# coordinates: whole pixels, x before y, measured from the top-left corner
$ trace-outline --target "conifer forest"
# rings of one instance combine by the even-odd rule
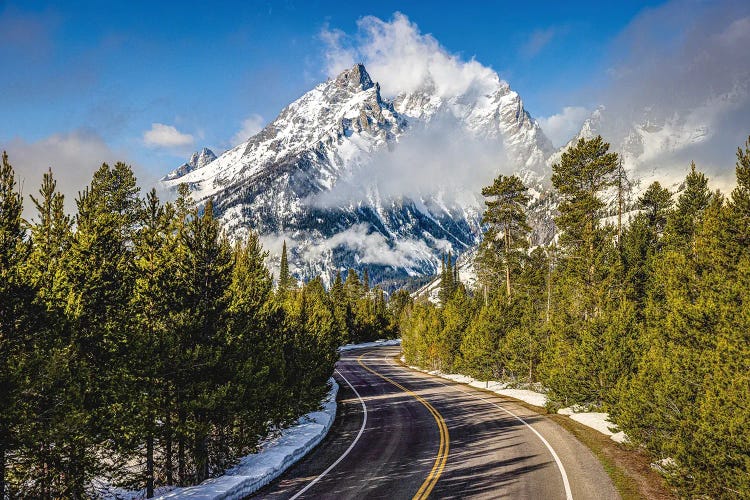
[[[404,310],[399,322],[406,362],[429,369],[470,375],[481,380],[508,380],[547,391],[550,410],[571,405],[608,412],[634,445],[646,448],[680,496],[706,498],[750,498],[750,203],[750,141],[737,150],[736,187],[728,194],[709,190],[707,177],[692,163],[678,194],[654,182],[628,207],[623,193],[629,181],[620,167],[619,157],[601,137],[577,142],[553,167],[552,181],[559,208],[555,219],[558,237],[550,245],[528,248],[527,191],[518,177],[501,175],[481,193],[487,198],[484,219],[487,229],[477,257],[478,286],[472,292],[456,279],[455,265],[448,258],[441,274],[440,306],[423,300]]]
[[[0,500],[497,500],[750,500],[750,0],[639,0],[624,2],[357,2],[288,0],[200,2],[56,2],[48,0],[0,0],[0,481]]]
[[[153,190],[142,196],[131,168],[123,163],[101,166],[75,201],[76,213],[68,216],[51,170],[45,176],[37,193],[29,197],[33,207],[27,221],[23,216],[23,200],[9,158],[4,153],[0,173],[0,465],[0,498],[83,498],[96,496],[96,480],[153,494],[155,485],[190,485],[219,474],[256,447],[260,439],[318,407],[342,344],[397,335],[396,318],[409,299],[408,293],[396,293],[387,305],[383,292],[353,271],[338,277],[329,291],[317,279],[299,286],[284,264],[277,288],[264,262],[266,254],[254,233],[231,245],[214,217],[211,202],[196,210],[184,184],[174,202],[162,203]]]
[[[338,275],[328,291],[319,278],[300,286],[290,273],[284,246],[277,286],[264,262],[267,255],[254,232],[231,245],[214,216],[211,202],[196,210],[185,185],[174,202],[162,203],[153,190],[142,196],[128,164],[102,165],[75,201],[76,213],[68,216],[51,170],[45,176],[27,221],[9,157],[4,154],[0,174],[0,407],[0,487],[9,497],[82,498],[90,494],[94,477],[153,493],[154,484],[192,485],[221,472],[255,447],[260,439],[319,405],[342,344],[402,336],[405,362],[426,368],[544,388],[552,409],[575,405],[609,412],[634,445],[642,446],[661,462],[670,483],[684,496],[731,497],[749,495],[750,373],[750,141],[737,151],[736,188],[727,195],[708,189],[708,178],[692,163],[678,194],[653,183],[631,204],[622,193],[629,184],[617,155],[601,137],[578,141],[553,167],[557,236],[549,245],[529,248],[528,191],[518,177],[500,175],[486,188],[485,235],[477,254],[478,283],[473,290],[461,283],[452,254],[443,258],[438,304],[400,290],[389,297],[354,271]]]

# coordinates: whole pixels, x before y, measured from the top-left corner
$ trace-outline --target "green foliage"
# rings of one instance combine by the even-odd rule
[[[485,236],[480,246],[480,262],[485,262],[484,268],[493,263],[493,259],[501,261],[504,268],[505,291],[509,301],[512,293],[511,276],[519,267],[528,243],[527,238],[530,228],[527,222],[526,211],[530,198],[527,193],[527,188],[517,176],[505,176],[501,174],[494,180],[492,185],[482,189],[482,195],[489,199],[485,201],[486,209],[482,218],[482,223],[487,225]],[[492,278],[491,273],[481,273],[485,281],[483,285],[488,289],[494,288],[496,284]]]
[[[279,291],[283,292],[290,289],[294,288],[297,284],[295,279],[291,274],[289,268],[286,241],[284,241],[283,244],[280,264],[279,287]]]
[[[638,212],[621,232],[599,222],[608,212],[604,194],[623,184],[617,156],[600,137],[589,141],[581,140],[566,152],[554,167],[552,180],[562,201],[556,223],[561,232],[557,245],[522,253],[513,267],[495,247],[503,230],[488,229],[476,260],[479,279],[478,297],[441,294],[440,307],[423,301],[404,309],[400,324],[406,361],[432,369],[459,371],[477,378],[539,383],[546,388],[551,407],[578,405],[605,410],[633,442],[646,448],[668,473],[667,478],[682,498],[744,498],[750,496],[750,303],[750,139],[737,153],[737,185],[728,201],[718,192],[709,192],[707,178],[692,165],[673,208],[672,194],[655,182],[638,199]],[[500,285],[510,268],[512,276],[513,297]],[[443,282],[448,282],[449,263],[444,263]],[[508,179],[501,176],[484,194]],[[485,222],[498,219],[485,213]]]
[[[397,322],[391,318],[409,306],[402,294],[392,310],[382,290],[363,285],[356,276],[349,276],[346,288],[340,277],[329,294],[317,279],[298,289],[288,270],[280,285],[283,293],[274,294],[272,277],[264,262],[266,256],[255,233],[231,246],[222,232],[210,200],[201,208],[194,208],[186,185],[179,186],[177,201],[163,205],[153,190],[141,199],[133,172],[127,164],[102,165],[77,200],[75,221],[63,212],[63,198],[50,171],[45,175],[38,196],[31,199],[38,213],[27,227],[21,219],[22,202],[8,158],[4,154],[0,177],[0,400],[0,497],[83,498],[95,495],[91,478],[100,477],[125,488],[144,489],[149,498],[158,486],[192,484],[219,473],[253,450],[270,428],[287,424],[317,407],[338,356],[337,346],[350,339],[369,339],[397,335]]]

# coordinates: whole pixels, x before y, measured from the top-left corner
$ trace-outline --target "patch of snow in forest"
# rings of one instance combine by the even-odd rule
[[[392,340],[379,340],[372,342],[363,343],[357,344],[347,344],[338,348],[340,352],[357,349],[368,348],[372,347],[393,346],[401,344],[401,339],[394,339]]]
[[[538,407],[545,407],[547,402],[547,395],[533,390],[512,388],[506,383],[495,381],[481,381],[462,374],[446,374],[439,371],[430,371],[409,365],[412,369],[456,382],[487,390],[496,394],[513,398]],[[561,409],[557,413],[565,415],[582,424],[608,436],[613,440],[619,443],[627,442],[627,437],[622,431],[618,431],[616,425],[609,421],[609,414],[602,412],[578,412],[576,408],[570,407]],[[405,363],[403,355],[401,359]]]

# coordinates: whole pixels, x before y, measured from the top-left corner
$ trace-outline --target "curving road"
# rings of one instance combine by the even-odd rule
[[[409,499],[416,498],[608,499],[619,497],[607,474],[590,450],[554,422],[505,398],[405,368],[392,360],[399,352],[398,346],[343,352],[335,375],[340,384],[339,411],[334,427],[321,445],[254,498],[290,499],[335,498],[370,498]]]

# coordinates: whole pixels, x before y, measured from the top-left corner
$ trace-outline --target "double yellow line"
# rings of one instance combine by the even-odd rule
[[[444,469],[448,458],[450,439],[447,426],[441,414],[426,400],[417,394],[390,378],[377,372],[364,364],[362,360],[364,354],[357,358],[357,362],[365,369],[390,383],[416,399],[427,408],[435,420],[438,426],[440,437],[440,442],[436,458],[430,473],[413,498],[413,500],[420,500],[428,498]]]

